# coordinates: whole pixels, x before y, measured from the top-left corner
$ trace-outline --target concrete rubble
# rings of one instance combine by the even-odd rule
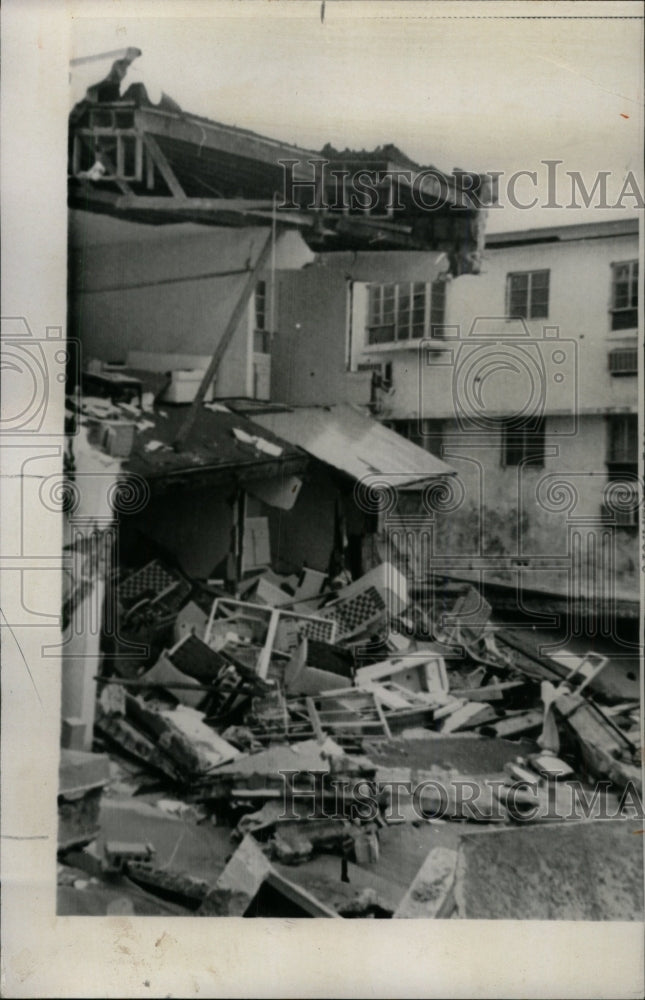
[[[160,560],[153,571],[143,568],[165,596],[164,629],[147,659],[107,658],[98,676],[93,753],[63,750],[59,799],[59,911],[67,913],[166,913],[205,916],[318,916],[336,918],[535,918],[639,920],[643,907],[642,787],[639,703],[603,697],[593,669],[572,671],[525,645],[519,652],[487,616],[472,630],[454,628],[450,635],[399,570],[385,562],[358,579],[335,587],[323,574],[287,580],[269,568],[254,575],[233,596],[221,586],[190,580]],[[133,620],[126,594],[137,600],[139,569],[119,580],[122,635]],[[308,595],[296,604],[291,596],[303,584]],[[473,599],[467,583],[460,598]]]

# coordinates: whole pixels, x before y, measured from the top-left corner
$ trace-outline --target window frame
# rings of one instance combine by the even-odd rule
[[[539,268],[523,271],[507,272],[506,281],[506,315],[508,320],[519,319],[548,319],[550,300],[550,268]],[[512,283],[515,278],[527,278],[525,309],[521,313],[513,312],[512,300],[513,294]],[[544,306],[544,314],[535,311],[534,292],[535,294],[534,281],[536,275],[546,275],[546,300]]]
[[[601,506],[601,518],[614,526],[615,529],[631,534],[637,534],[640,526],[640,503],[637,474],[623,473],[609,477],[609,482],[621,486],[623,491],[631,493],[633,500],[631,507],[625,504],[624,509],[610,508],[605,502]]]
[[[610,301],[611,331],[617,331],[637,328],[638,322],[639,263],[638,258],[628,260],[612,262],[611,267],[611,286]],[[621,306],[616,305],[617,292],[619,285],[626,285],[628,304]],[[626,281],[618,282],[617,273],[620,268],[628,268],[628,273]]]
[[[638,345],[630,346],[620,346],[610,349],[608,353],[608,371],[612,377],[636,376],[638,373],[638,368],[639,354]]]
[[[515,468],[528,465],[538,468],[544,468],[546,460],[546,417],[540,417],[536,428],[520,428],[513,430],[512,425],[513,420],[501,420],[501,445],[500,452],[502,468]],[[518,455],[517,460],[509,460],[509,452],[514,452]]]
[[[384,346],[393,347],[418,343],[427,338],[441,339],[435,330],[445,325],[446,296],[445,281],[436,280],[429,282],[366,282],[367,296],[365,331],[365,346],[367,350]],[[422,320],[418,319],[419,301],[423,295]],[[375,331],[392,331],[389,336],[379,338]],[[384,322],[391,316],[391,322]]]
[[[268,295],[267,284],[265,280],[259,280],[255,286],[253,298],[253,332],[253,354],[271,354],[271,333],[267,324],[267,309]]]
[[[441,457],[445,434],[445,423],[444,418],[426,418],[414,417],[412,418],[398,418],[387,422],[387,426],[412,444],[437,457]]]
[[[620,477],[621,471],[638,472],[639,445],[638,424],[638,415],[631,413],[609,414],[608,423],[606,465],[611,475]]]

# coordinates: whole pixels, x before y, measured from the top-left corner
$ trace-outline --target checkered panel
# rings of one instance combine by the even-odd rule
[[[332,618],[324,621],[303,621],[299,629],[300,635],[328,643],[333,643],[335,638],[336,630],[336,622]]]
[[[156,596],[172,584],[179,581],[178,577],[168,571],[159,560],[155,560],[132,574],[118,586],[118,596],[120,603],[133,602],[146,595]]]
[[[386,609],[385,601],[378,590],[372,586],[356,596],[344,600],[340,600],[328,609],[323,609],[319,612],[320,616],[336,621],[338,626],[338,639],[353,635],[361,631],[379,619]]]

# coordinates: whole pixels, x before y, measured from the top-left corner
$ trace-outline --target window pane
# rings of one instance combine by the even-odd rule
[[[514,273],[508,275],[508,312],[510,317],[528,317],[529,273]]]
[[[395,285],[384,285],[382,289],[382,315],[383,323],[387,325],[394,325],[395,311]]]
[[[394,329],[393,325],[382,325],[378,326],[369,327],[368,334],[368,342],[371,344],[387,343],[394,339]]]
[[[520,464],[523,454],[522,445],[521,441],[516,438],[507,437],[505,443],[505,451],[504,464],[508,466],[516,466]]]
[[[543,418],[537,426],[525,429],[504,425],[502,433],[503,464],[510,466],[516,466],[520,464],[527,464],[542,467],[544,463],[545,441],[545,422]]]
[[[444,323],[445,315],[445,282],[437,281],[432,284],[431,289],[430,316],[431,327],[435,325],[440,325]]]
[[[630,309],[630,308],[618,310],[613,312],[611,326],[612,330],[622,330],[636,328],[638,324],[638,312],[637,308]]]
[[[270,347],[269,332],[261,329],[256,329],[253,334],[254,344],[254,353],[259,353],[266,354],[270,353],[271,348]]]
[[[638,304],[638,262],[634,263],[632,271],[631,294],[631,298],[630,305],[637,308]]]
[[[266,323],[266,286],[264,280],[257,283],[255,290],[255,328],[259,330],[264,330]]]
[[[531,277],[531,303],[530,314],[531,318],[546,318],[548,314],[549,273],[546,269],[541,271],[532,272]]]
[[[370,285],[368,288],[368,301],[369,325],[375,325],[381,320],[381,308],[382,290],[380,286]]]
[[[629,284],[626,282],[615,285],[614,303],[614,307],[618,309],[628,307],[629,303]]]
[[[610,427],[609,454],[608,461],[614,463],[636,463],[638,459],[638,432],[637,415],[620,415],[611,419]]]
[[[638,261],[630,261],[613,265],[612,284],[612,308],[619,309],[638,308]]]
[[[396,333],[397,340],[409,339],[410,335],[411,319],[411,303],[410,286],[406,284],[402,284],[398,286],[397,328]]]
[[[527,307],[527,293],[511,293],[509,305],[509,315],[512,317],[527,317],[528,310]]]
[[[423,338],[427,327],[427,285],[421,282],[368,286],[368,308],[367,343],[372,344]]]
[[[541,301],[533,299],[530,314],[530,318],[548,318],[548,301],[545,299]]]
[[[427,291],[426,285],[422,283],[415,283],[414,287],[413,302],[413,312],[412,321],[413,329],[412,336],[418,339],[424,337],[426,326],[426,313]]]

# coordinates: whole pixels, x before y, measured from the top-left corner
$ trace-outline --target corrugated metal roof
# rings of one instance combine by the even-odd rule
[[[454,474],[454,470],[435,456],[348,404],[326,407],[299,407],[278,412],[252,414],[254,422],[304,450],[317,459],[358,480],[362,480],[377,475],[387,478],[393,486],[405,487],[432,478]]]

